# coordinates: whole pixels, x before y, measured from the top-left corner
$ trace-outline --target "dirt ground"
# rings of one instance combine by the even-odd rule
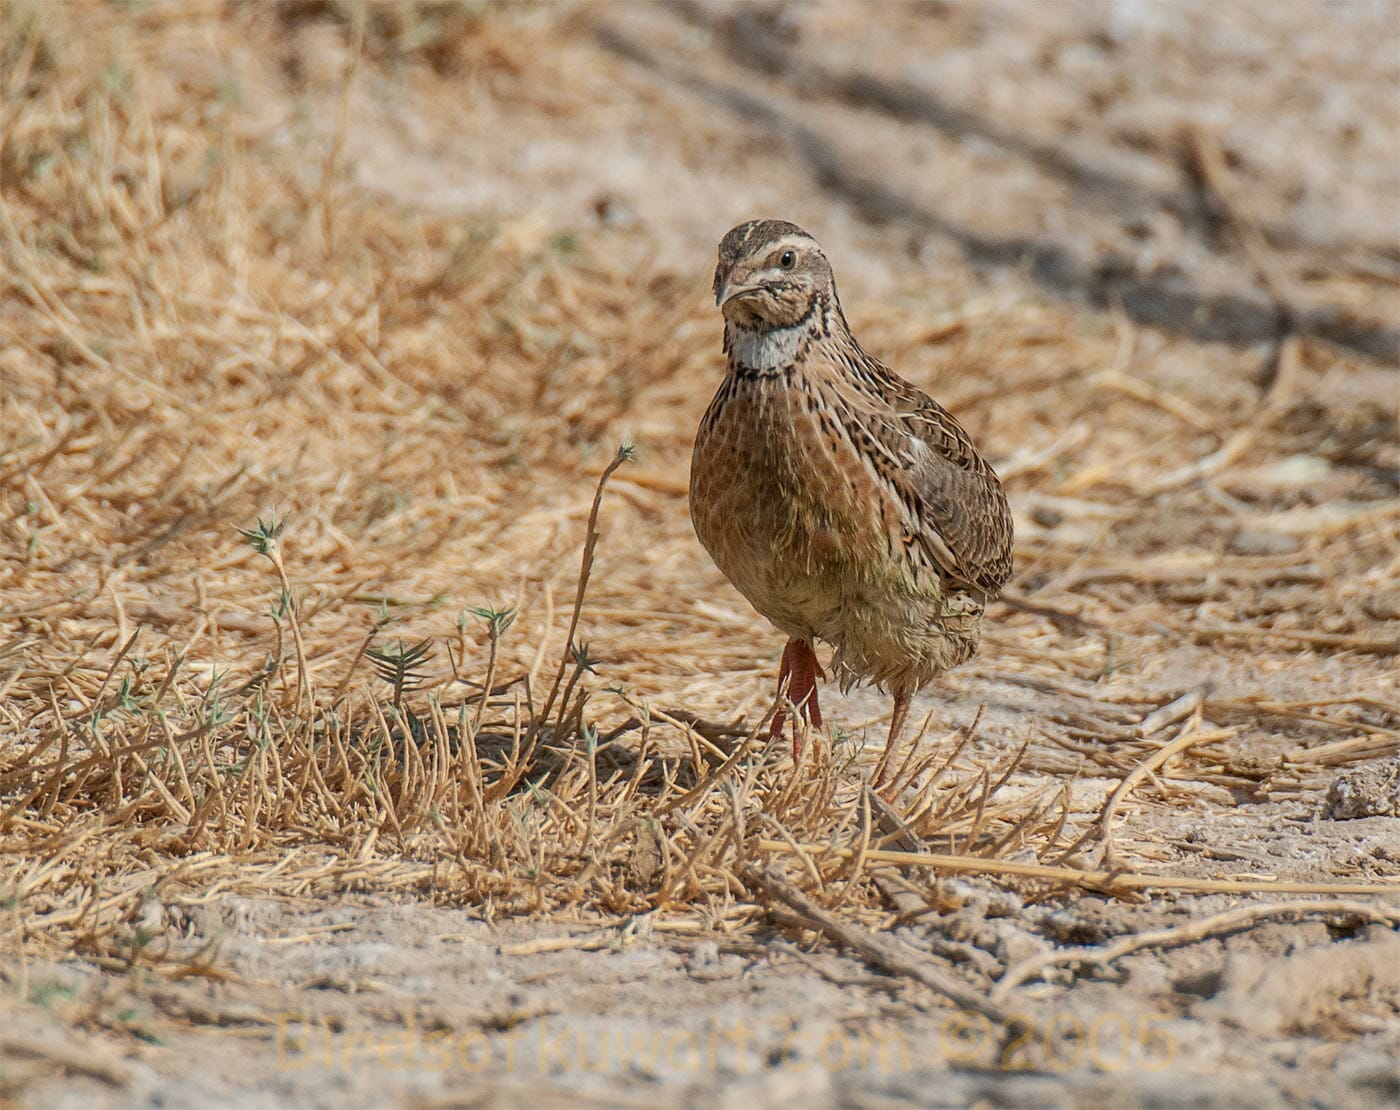
[[[1396,3],[564,4],[6,5],[0,45],[0,754],[0,1096],[13,1105],[1376,1106],[1400,1104],[1400,7]],[[690,436],[721,372],[720,320],[706,297],[719,236],[756,214],[794,219],[822,241],[864,344],[963,418],[1007,482],[1017,524],[1017,573],[975,659],[919,698],[920,754],[897,807],[911,827],[873,856],[862,782],[878,753],[890,705],[874,690],[829,691],[830,737],[802,794],[783,744],[758,761],[726,760],[768,709],[780,641],[704,558],[685,516]],[[573,660],[545,762],[498,794],[559,659]],[[639,452],[610,478],[578,637],[567,627],[595,482],[624,435]],[[386,691],[364,646],[432,640],[426,676]],[[325,753],[378,721],[386,742],[334,781]],[[235,533],[289,513],[275,568]],[[456,796],[471,715],[477,794]],[[997,1005],[995,1016],[950,1000],[938,975]]]

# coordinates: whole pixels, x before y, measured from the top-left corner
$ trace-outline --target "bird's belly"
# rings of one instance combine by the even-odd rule
[[[872,577],[882,577],[891,551],[884,507],[861,484],[864,474],[846,442],[828,436],[798,390],[755,386],[707,416],[692,459],[691,514],[697,534],[721,570],[757,610],[790,636],[836,642],[843,613],[850,609],[854,592],[869,588]]]
[[[887,689],[917,690],[939,674],[968,660],[977,650],[984,604],[982,598],[956,591],[945,592],[936,584],[926,583],[916,590],[895,586],[866,592],[851,598],[835,620],[831,632],[821,636],[836,646],[835,677],[845,686],[866,678]]]

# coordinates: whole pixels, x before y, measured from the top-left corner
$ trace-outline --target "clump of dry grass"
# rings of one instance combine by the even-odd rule
[[[342,160],[345,112],[320,149],[291,158],[270,129],[241,113],[237,91],[177,64],[181,49],[267,32],[248,14],[11,5],[0,11],[0,330],[0,581],[0,886],[14,919],[3,945],[162,963],[142,916],[153,898],[370,889],[412,891],[504,914],[666,914],[699,927],[741,928],[762,913],[748,875],[756,861],[789,857],[813,897],[873,923],[885,914],[869,870],[892,840],[860,789],[858,745],[809,743],[796,770],[758,736],[771,661],[750,658],[762,625],[727,599],[690,538],[682,499],[689,437],[714,371],[702,286],[648,265],[646,237],[617,230],[583,240],[520,223],[462,222],[397,211],[353,186]],[[1203,694],[1179,717],[1159,711],[1177,695],[1141,677],[1141,661],[1163,637],[1273,651],[1394,653],[1394,634],[1360,616],[1355,599],[1400,559],[1393,503],[1305,521],[1308,548],[1281,557],[1145,550],[1137,529],[1166,514],[1232,530],[1247,474],[1223,503],[1198,491],[1261,451],[1134,374],[1131,332],[1084,334],[1046,310],[1027,308],[1005,329],[976,330],[976,309],[935,334],[877,314],[866,320],[895,356],[979,369],[954,404],[993,441],[1026,443],[1002,465],[1023,513],[1021,575],[983,655],[989,674],[1054,700],[1032,736],[979,738],[975,724],[919,749],[902,772],[904,835],[958,860],[1017,858],[1040,883],[1075,881],[1062,856],[1112,830],[1114,813],[1078,806],[1061,777],[1137,775],[1118,803],[1207,786],[1290,790],[1322,767],[1394,751],[1400,717],[1385,696],[1285,702]],[[1163,755],[1162,727],[1208,712],[1216,722],[1288,721],[1306,729],[1278,765],[1261,769],[1198,739]],[[507,7],[443,33],[442,49],[494,64],[514,15]],[[382,12],[335,23],[376,65],[413,35]],[[1159,457],[1212,431],[1232,449],[1164,489]],[[1351,624],[1301,628],[1324,594]],[[630,429],[641,446],[634,464],[613,448]],[[1308,511],[1260,502],[1256,516]]]
[[[735,737],[727,750],[681,722],[632,718],[603,738],[587,713],[590,692],[580,681],[595,665],[575,635],[594,558],[595,528],[607,477],[632,454],[625,444],[598,482],[564,649],[551,684],[537,692],[525,676],[495,684],[497,649],[510,621],[507,611],[481,609],[491,647],[480,682],[457,676],[478,693],[449,706],[438,696],[414,697],[429,644],[365,649],[387,691],[372,684],[336,698],[319,694],[307,663],[302,604],[281,556],[284,525],[261,523],[244,537],[270,563],[274,649],[261,669],[236,686],[215,671],[203,686],[180,680],[178,658],[161,670],[131,656],[142,631],[133,632],[92,687],[70,684],[82,708],[30,719],[32,741],[9,744],[0,785],[9,803],[1,819],[9,845],[26,864],[10,878],[15,897],[51,941],[67,935],[83,952],[130,960],[142,946],[141,908],[166,888],[199,886],[294,894],[359,886],[411,890],[511,913],[555,913],[576,905],[617,915],[702,905],[707,921],[753,916],[735,870],[773,834],[795,849],[802,840],[849,841],[857,816],[847,776],[816,743],[800,768],[782,768],[752,734]],[[928,825],[994,852],[1035,822],[993,802],[1000,784],[983,775],[929,799],[953,758],[934,770],[927,755],[903,773],[925,784],[912,826]],[[820,869],[799,849],[817,886],[857,881],[861,869],[841,860]],[[871,839],[867,805],[863,841]],[[1009,821],[1013,832],[991,839]]]
[[[607,307],[627,277],[557,241],[523,246],[508,231],[396,222],[342,185],[329,158],[314,190],[269,168],[230,103],[213,94],[186,106],[157,72],[98,65],[95,46],[40,9],[8,9],[5,79],[13,91],[0,228],[12,266],[5,296],[22,321],[6,359],[0,477],[7,505],[5,739],[0,764],[6,890],[21,918],[7,943],[44,941],[115,958],[140,945],[142,904],[168,891],[199,888],[298,893],[360,886],[413,890],[509,913],[699,906],[722,918],[741,894],[729,863],[745,844],[776,832],[794,843],[848,832],[854,811],[820,745],[802,775],[776,774],[753,735],[651,711],[641,692],[612,688],[583,613],[607,477],[633,453],[628,446],[604,468],[592,503],[578,500],[648,350],[631,333],[664,334],[677,311],[637,295],[632,320],[609,333]],[[443,613],[441,597],[464,566],[481,601]],[[585,545],[571,610],[555,597],[581,536]],[[661,646],[636,632],[641,606],[619,615],[638,653]],[[148,35],[181,30],[170,12],[141,15]],[[697,356],[667,354],[677,372]]]

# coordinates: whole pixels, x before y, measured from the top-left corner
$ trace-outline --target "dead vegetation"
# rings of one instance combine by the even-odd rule
[[[1385,903],[1335,900],[1398,891],[1393,861],[1275,876],[1185,871],[1127,830],[1139,813],[1321,795],[1340,769],[1400,753],[1394,669],[1400,542],[1395,411],[1338,384],[1377,373],[1360,356],[1290,331],[1267,353],[1210,348],[1215,383],[1184,389],[1176,368],[1199,347],[1143,333],[1122,314],[1101,318],[1003,296],[973,296],[932,323],[897,304],[855,306],[869,343],[933,387],[997,453],[1018,513],[1017,577],[972,669],[974,697],[1017,691],[1039,710],[980,724],[972,704],[930,714],[893,823],[863,790],[865,720],[844,720],[833,744],[808,743],[799,768],[760,738],[776,641],[709,568],[689,531],[684,500],[690,433],[715,379],[717,334],[701,276],[666,266],[637,229],[571,231],[522,220],[466,222],[397,209],[357,186],[343,155],[349,93],[326,140],[296,153],[242,110],[235,76],[196,83],[176,60],[202,40],[271,35],[265,13],[7,4],[0,12],[0,533],[0,878],[5,979],[23,993],[28,959],[76,952],[107,967],[219,976],[210,952],[168,938],[150,906],[235,893],[300,897],[349,890],[402,891],[483,912],[609,922],[649,913],[673,932],[752,934],[768,919],[883,952],[872,930],[940,908],[939,874],[983,873],[1041,899],[1069,887],[1331,893],[1319,912],[1395,922]],[[527,43],[564,47],[568,24],[504,10],[432,30],[430,64],[522,82]],[[412,26],[334,16],[352,48],[335,79],[347,91],[361,67],[417,64]],[[1311,671],[1316,691],[1282,697],[1270,676]],[[1254,907],[1170,944],[1273,914]],[[278,19],[314,18],[318,5],[295,5]],[[1194,668],[1163,659],[1190,644]]]

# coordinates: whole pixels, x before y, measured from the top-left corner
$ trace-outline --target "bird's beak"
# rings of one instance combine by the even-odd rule
[[[734,298],[758,291],[761,286],[748,284],[752,276],[750,272],[735,271],[730,274],[727,279],[718,285],[716,292],[716,305],[721,307]]]

